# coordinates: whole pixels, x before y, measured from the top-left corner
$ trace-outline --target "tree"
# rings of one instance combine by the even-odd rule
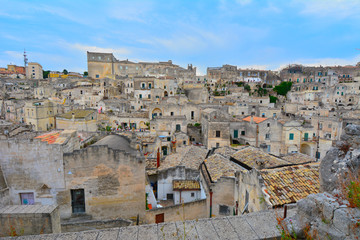
[[[50,71],[51,70],[44,71],[43,69],[43,78],[45,79],[49,77]]]
[[[88,72],[86,70],[83,75],[85,77],[87,77],[88,76]]]
[[[270,103],[276,103],[278,99],[277,97],[269,95],[271,96],[269,96],[270,99]]]
[[[279,95],[286,96],[288,92],[289,91],[290,91],[292,86],[292,82],[282,82],[280,85],[276,86],[275,86],[273,90]]]
[[[246,84],[244,87],[245,90],[249,92],[251,91],[251,89],[250,85]]]
[[[67,75],[68,73],[68,72],[65,68],[63,71],[63,74]]]

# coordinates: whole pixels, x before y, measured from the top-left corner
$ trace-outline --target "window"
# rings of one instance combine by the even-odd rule
[[[224,215],[230,215],[230,208],[228,206],[224,205],[219,205],[219,214]]]
[[[270,123],[267,123],[267,127],[270,127]]]
[[[167,194],[167,200],[173,200],[174,198],[172,192],[171,194]]]
[[[174,114],[174,112],[171,112],[170,115],[173,116]]]
[[[270,134],[268,133],[266,134],[265,135],[265,139],[268,140],[270,139]]]
[[[295,134],[291,133],[289,135],[289,140],[294,140],[294,135]]]
[[[245,131],[241,131],[241,135],[244,136],[245,136]]]
[[[97,73],[96,78],[99,78],[99,75]]]
[[[145,83],[142,83],[141,86],[142,89],[146,88],[145,87]]]
[[[141,99],[142,98],[142,94],[139,94],[139,98]]]
[[[186,145],[186,141],[183,141],[183,145]]]
[[[21,205],[34,205],[34,193],[20,193]]]
[[[150,89],[152,88],[152,84],[150,82],[148,85],[149,90]]]
[[[218,139],[221,135],[220,131],[216,131],[216,137],[218,137]]]
[[[151,94],[149,94],[148,97],[148,99],[151,99]]]
[[[177,133],[179,131],[181,131],[181,125],[180,124],[176,124],[176,129]]]
[[[193,192],[191,192],[191,197],[195,197],[195,193]]]
[[[219,148],[220,144],[218,143],[216,143],[216,148]]]
[[[191,111],[191,120],[195,119],[194,118],[194,111]]]

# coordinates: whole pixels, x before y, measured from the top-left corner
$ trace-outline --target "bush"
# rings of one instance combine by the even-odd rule
[[[286,96],[288,92],[289,91],[290,91],[292,86],[292,82],[282,82],[280,85],[276,86],[275,86],[273,90],[279,95]]]
[[[270,99],[270,103],[276,103],[278,99],[277,97],[269,95],[271,96],[269,96]]]
[[[202,125],[199,123],[195,123],[194,126],[196,127],[200,127]]]
[[[251,89],[250,85],[246,84],[244,87],[245,90],[249,92],[251,91]]]

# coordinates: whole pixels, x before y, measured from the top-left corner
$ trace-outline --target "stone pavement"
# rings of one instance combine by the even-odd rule
[[[1,239],[42,240],[94,240],[125,239],[146,239],[153,240],[188,239],[241,239],[245,240],[260,239],[280,239],[280,233],[277,227],[276,215],[275,211],[266,211],[247,214],[240,216],[195,220],[182,222],[169,222],[165,223],[135,226],[98,230],[80,232],[56,234],[42,235],[27,236],[12,238],[0,238]],[[293,216],[296,210],[292,209],[288,211],[288,216]],[[283,212],[279,211],[279,215],[282,216]]]

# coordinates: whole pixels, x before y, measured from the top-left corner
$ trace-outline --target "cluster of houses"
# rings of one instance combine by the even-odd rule
[[[337,141],[348,124],[359,123],[360,66],[307,67],[299,65],[290,65],[278,72],[252,69],[240,69],[235,66],[209,67],[205,76],[196,76],[196,68],[189,64],[185,69],[171,62],[135,62],[118,60],[111,54],[87,52],[88,76],[84,77],[74,74],[65,78],[53,71],[48,78],[12,78],[2,74],[0,78],[0,206],[15,205],[57,205],[62,223],[85,220],[103,221],[111,219],[127,219],[139,223],[156,223],[179,220],[238,215],[291,205],[310,194],[319,192],[319,164],[333,144]],[[283,82],[292,82],[291,89],[285,94],[280,94],[273,88]]]

